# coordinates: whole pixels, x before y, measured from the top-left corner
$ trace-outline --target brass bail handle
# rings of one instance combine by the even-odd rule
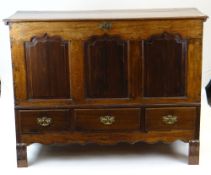
[[[37,118],[37,124],[43,127],[46,127],[51,125],[52,123],[52,118],[44,116],[44,117]]]
[[[100,24],[99,28],[103,30],[110,30],[112,27],[112,23],[108,22],[104,22]]]
[[[177,116],[171,115],[167,115],[162,117],[164,123],[170,125],[172,125],[176,123],[177,121]]]
[[[100,116],[100,122],[105,125],[111,125],[115,122],[115,118],[116,117],[107,115],[105,116]]]

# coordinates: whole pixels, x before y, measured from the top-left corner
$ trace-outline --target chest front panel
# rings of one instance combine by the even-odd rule
[[[11,33],[12,38],[18,34],[19,38],[13,39],[13,52],[17,53],[13,58],[13,64],[19,71],[14,71],[16,102],[22,105],[47,104],[122,104],[130,102],[135,104],[139,103],[143,104],[160,103],[189,102],[196,102],[200,101],[201,59],[201,53],[195,50],[201,50],[201,24],[197,21],[187,20],[187,23],[199,29],[193,32],[181,21],[173,20],[175,21],[161,21],[157,30],[152,26],[158,25],[156,21],[137,21],[135,27],[134,21],[123,22],[117,21],[109,22],[113,25],[111,29],[103,30],[99,27],[103,21],[88,22],[84,23],[78,22],[70,22],[50,23],[48,24],[43,22],[37,23],[14,24],[14,29]],[[37,29],[41,24],[44,29]],[[65,32],[58,30],[62,27]],[[22,37],[21,33],[28,33]],[[42,99],[42,104],[38,101]],[[148,32],[145,31],[148,26]]]

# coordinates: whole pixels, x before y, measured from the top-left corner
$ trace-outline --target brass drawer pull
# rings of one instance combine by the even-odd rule
[[[177,121],[177,116],[169,115],[164,116],[162,118],[164,123],[170,125],[172,125],[176,123]]]
[[[104,124],[105,125],[110,125],[114,123],[115,122],[115,118],[116,117],[107,115],[105,116],[100,116],[100,122]]]
[[[112,28],[112,23],[108,22],[102,22],[104,23],[100,24],[99,28],[103,30],[108,30]]]
[[[52,122],[52,118],[46,117],[40,117],[42,118],[37,118],[37,122],[40,126],[45,127],[49,126]]]

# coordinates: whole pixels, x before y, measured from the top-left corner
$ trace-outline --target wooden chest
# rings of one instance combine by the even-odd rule
[[[177,140],[181,140],[189,143],[189,164],[198,164],[199,149],[200,103],[203,23],[207,17],[195,9],[161,9],[156,10],[83,11],[79,12],[18,12],[4,21],[10,26],[10,33],[15,99],[15,113],[17,140],[17,159],[19,167],[27,166],[27,157],[26,146],[32,143],[50,144],[57,143],[87,143],[110,144],[121,142],[135,143],[141,141],[152,143],[160,141],[165,142],[171,142]]]

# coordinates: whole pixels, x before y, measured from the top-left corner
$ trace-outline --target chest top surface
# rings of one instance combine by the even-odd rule
[[[99,10],[93,11],[95,10],[85,11],[18,11],[13,15],[10,17],[6,19],[4,19],[5,24],[7,24],[11,22],[16,22],[45,21],[63,21],[86,20],[103,20],[101,19],[115,20],[119,19],[126,20],[138,19],[142,20],[153,19],[199,19],[206,20],[207,16],[202,13],[198,10],[194,8],[175,8],[173,9],[149,9],[121,10]]]

